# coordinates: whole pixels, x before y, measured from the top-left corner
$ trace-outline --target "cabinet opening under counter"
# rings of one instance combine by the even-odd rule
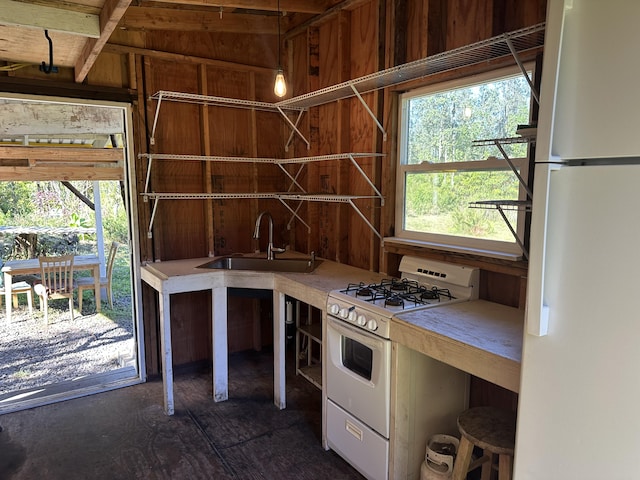
[[[426,443],[431,435],[438,433],[457,434],[456,417],[470,406],[489,405],[516,410],[519,387],[524,317],[524,311],[484,300],[475,300],[424,310],[420,310],[394,315],[390,327],[392,346],[392,428],[390,472],[395,479],[419,478],[420,465],[424,458]],[[442,431],[435,431],[427,422],[431,414],[427,410],[434,407],[437,421],[441,422]],[[451,383],[463,382],[466,377],[466,393],[462,394],[462,389],[451,389]],[[431,370],[441,374],[416,377],[415,372]],[[437,409],[443,400],[454,407],[447,411]],[[495,405],[495,392],[498,392],[499,403]]]
[[[318,388],[322,390],[322,350],[323,338],[322,311],[300,300],[286,296],[285,321],[285,330],[287,346],[294,344],[295,371],[296,375],[300,375]]]

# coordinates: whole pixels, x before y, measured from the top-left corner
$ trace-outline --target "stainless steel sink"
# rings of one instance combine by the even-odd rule
[[[311,273],[322,261],[309,258],[299,259],[301,258],[278,258],[271,260],[264,258],[237,256],[224,256],[216,259],[199,266],[197,268],[210,269],[237,270],[245,270],[277,272]]]

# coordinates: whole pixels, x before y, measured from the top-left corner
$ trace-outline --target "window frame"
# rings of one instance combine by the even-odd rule
[[[484,256],[513,259],[519,259],[524,255],[515,238],[511,242],[425,232],[418,232],[406,229],[404,219],[406,191],[405,192],[407,174],[418,173],[489,170],[494,171],[513,171],[508,163],[501,157],[491,157],[481,160],[458,162],[411,164],[406,163],[408,144],[408,104],[411,99],[429,94],[466,87],[507,77],[513,77],[524,74],[516,65],[481,73],[406,91],[399,95],[398,120],[398,140],[396,157],[395,239],[423,245],[431,248],[472,253]],[[526,158],[509,158],[525,183],[528,183],[529,161],[530,153]],[[519,209],[517,215],[517,226],[513,226],[520,240],[524,240],[526,220],[526,211]],[[525,188],[521,184],[519,188],[518,200],[527,200],[527,195]],[[534,75],[534,63],[527,63],[523,67]],[[504,221],[497,210],[495,213],[499,221]],[[534,106],[530,104],[530,117]],[[478,201],[493,199],[479,198]],[[534,102],[532,96],[530,102]]]

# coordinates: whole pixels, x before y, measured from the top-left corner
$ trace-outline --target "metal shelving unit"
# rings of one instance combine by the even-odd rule
[[[448,71],[497,60],[503,57],[512,56],[527,79],[537,101],[538,94],[520,59],[522,54],[542,48],[544,44],[545,23],[535,25],[500,35],[492,38],[393,67],[311,92],[273,103],[164,91],[160,91],[149,98],[158,101],[151,138],[152,144],[160,105],[162,100],[176,101],[206,105],[253,109],[265,111],[278,112],[292,128],[305,142],[308,148],[310,144],[297,128],[303,115],[309,108],[356,96],[386,138],[386,133],[373,112],[362,97],[363,94]],[[296,121],[292,122],[286,114],[287,111],[299,113]]]
[[[387,69],[309,93],[281,101],[275,104],[280,108],[301,108],[305,109],[354,96],[358,98],[386,138],[386,132],[364,100],[361,95],[370,92],[451,70],[483,63],[507,56],[513,56],[518,65],[527,78],[536,99],[538,95],[519,58],[523,53],[540,48],[544,45],[544,36],[545,24],[541,23],[536,25],[500,35],[489,39]]]
[[[479,201],[470,203],[469,207],[474,208],[489,209],[487,208],[495,209],[499,212],[507,226],[511,232],[526,258],[528,259],[528,252],[525,247],[524,244],[512,226],[511,223],[504,212],[507,210],[518,210],[531,211],[531,200],[520,201],[512,200],[486,200],[484,201]]]
[[[270,112],[279,113],[285,121],[292,129],[292,134],[297,133],[310,149],[310,143],[299,130],[298,126],[307,108],[292,106],[283,106],[276,103],[272,103],[239,99],[204,95],[169,91],[159,91],[148,98],[157,102],[150,140],[150,144],[155,146],[155,133],[161,105],[163,100],[202,105],[249,109]],[[286,112],[298,112],[297,118],[294,123],[287,115]],[[292,135],[284,148],[287,149],[291,141]]]
[[[536,140],[536,129],[529,129],[526,134],[517,137],[477,140],[473,142],[473,146],[483,146],[492,145],[496,146],[526,192],[527,194],[527,200],[520,201],[512,200],[491,200],[479,201],[470,203],[470,208],[494,209],[498,211],[521,249],[524,255],[528,260],[528,252],[523,243],[504,212],[507,210],[531,211],[532,197],[533,195],[531,187],[526,183],[504,149],[503,145],[510,144],[523,143],[534,144]]]
[[[483,146],[492,145],[496,146],[511,169],[516,176],[519,182],[526,192],[529,199],[533,198],[531,189],[520,175],[515,166],[504,149],[503,145],[509,144],[524,143],[532,144],[535,143],[535,135],[531,135],[529,136],[523,136],[506,138],[478,140],[472,142],[473,146]]]
[[[374,191],[384,206],[384,200],[380,191],[368,177],[356,161],[356,158],[362,158],[381,157],[385,154],[375,153],[353,153],[348,153],[293,158],[272,158],[262,157],[258,158],[250,157],[216,156],[187,155],[175,154],[139,154],[138,158],[148,158],[148,165],[145,186],[145,194],[148,194],[148,190],[153,159],[164,160],[207,161],[243,163],[264,163],[277,165],[292,182],[292,186],[295,185],[304,193],[304,189],[296,182],[306,164],[311,162],[326,161],[332,161],[345,159],[349,159],[363,177]],[[295,175],[290,174],[283,166],[289,164],[299,164],[301,165]]]
[[[295,219],[301,221],[311,232],[311,228],[297,213],[302,202],[316,201],[330,203],[348,203],[381,240],[381,236],[354,202],[360,199],[378,199],[384,206],[384,198],[379,190],[368,177],[357,162],[355,158],[380,157],[385,154],[369,153],[345,153],[339,154],[294,158],[265,158],[164,154],[140,154],[138,158],[148,158],[148,165],[144,193],[141,194],[145,202],[150,200],[154,202],[148,230],[148,238],[152,238],[152,229],[159,200],[180,200],[217,199],[277,199],[290,211],[292,217],[288,225]],[[246,163],[265,163],[278,165],[285,174],[291,180],[290,191],[286,192],[218,193],[159,193],[149,192],[150,174],[154,159],[163,160],[198,161],[208,161]],[[345,195],[313,194],[307,193],[297,181],[305,165],[310,162],[325,161],[336,161],[348,158],[374,191],[376,195]],[[294,176],[283,167],[288,164],[301,164]],[[294,201],[300,202],[297,207],[293,208],[290,203]],[[298,187],[302,192],[291,192],[294,186]]]
[[[375,228],[353,201],[364,199],[376,199],[380,197],[376,196],[350,195],[309,194],[305,193],[290,193],[286,192],[284,193],[148,193],[142,194],[145,201],[154,200],[148,233],[148,238],[152,238],[152,228],[158,204],[160,200],[175,200],[240,199],[277,199],[291,212],[292,218],[296,218],[306,226],[310,232],[312,228],[297,214],[298,208],[293,208],[288,202],[294,201],[303,202],[347,203],[351,206],[379,238],[382,238]]]
[[[356,158],[365,156],[376,157],[383,154],[368,154],[348,153],[342,154],[286,159],[154,154],[141,155],[150,160],[145,187],[144,201],[153,200],[154,204],[148,232],[150,238],[157,205],[160,200],[176,199],[272,198],[280,200],[292,214],[292,219],[297,218],[310,230],[309,226],[297,214],[300,204],[294,209],[287,201],[315,201],[349,203],[378,237],[383,238],[353,201],[360,199],[378,199],[385,204],[381,193],[356,162]],[[309,108],[356,96],[386,138],[386,132],[363,98],[363,94],[459,68],[491,62],[507,56],[512,56],[527,79],[536,100],[538,95],[519,57],[524,53],[535,51],[543,47],[545,24],[540,24],[500,35],[486,40],[387,69],[312,92],[273,103],[168,91],[159,91],[148,98],[157,102],[150,142],[154,146],[157,122],[162,101],[171,101],[221,107],[240,108],[279,113],[293,130],[285,146],[285,151],[290,144],[294,134],[299,135],[309,149],[310,143],[297,128],[304,114]],[[296,187],[304,193],[263,193],[229,194],[220,193],[202,194],[152,193],[148,191],[150,170],[153,159],[247,162],[276,164],[282,169]],[[307,194],[297,181],[304,164],[315,161],[336,160],[349,158],[375,192],[374,196],[322,195]],[[301,168],[293,175],[283,168],[283,164],[302,163]],[[293,122],[286,113],[297,113],[297,118]]]

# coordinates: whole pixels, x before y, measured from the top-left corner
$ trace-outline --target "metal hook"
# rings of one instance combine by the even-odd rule
[[[47,74],[52,72],[56,72],[57,70],[53,65],[53,47],[52,40],[48,34],[48,30],[44,29],[45,36],[49,43],[49,65],[48,67],[44,61],[41,63],[40,70]]]

